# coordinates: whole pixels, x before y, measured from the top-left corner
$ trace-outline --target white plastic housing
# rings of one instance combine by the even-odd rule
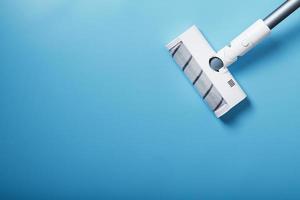
[[[213,50],[211,46],[200,31],[194,26],[193,26],[169,44],[167,46],[170,52],[180,44],[183,44],[187,50],[193,57],[199,69],[194,69],[188,75],[186,71],[185,72],[188,77],[192,82],[191,77],[197,77],[196,71],[203,71],[214,86],[223,98],[226,103],[214,111],[215,115],[219,118],[220,117],[229,111],[247,97],[246,95],[229,71],[226,68],[219,72],[215,71],[210,67],[209,62],[210,58],[216,55],[216,51]]]
[[[227,46],[220,50],[215,56],[219,58],[223,61],[224,67],[227,67],[235,62],[239,56],[242,56],[257,45],[257,44],[270,34],[271,32],[270,28],[266,25],[264,21],[260,19],[260,20],[257,21],[251,26],[232,41],[229,46]]]

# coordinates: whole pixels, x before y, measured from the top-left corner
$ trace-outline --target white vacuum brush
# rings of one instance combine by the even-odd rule
[[[254,47],[266,37],[270,34],[272,29],[296,10],[300,7],[300,0],[288,0],[267,17],[263,20],[261,19],[257,21],[251,26],[237,37],[227,46],[217,52],[213,49],[200,31],[194,26],[189,29],[169,44],[167,46],[168,49],[173,58],[203,98],[204,100],[213,111],[218,118],[222,116],[228,112],[247,97],[245,93],[238,84],[227,68],[236,61],[239,56],[242,56]]]

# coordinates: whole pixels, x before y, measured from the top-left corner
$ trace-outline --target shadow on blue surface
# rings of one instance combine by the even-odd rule
[[[221,117],[221,121],[226,125],[230,126],[234,126],[239,118],[244,114],[248,112],[253,109],[253,107],[250,100],[247,98],[238,105],[231,110],[230,112],[225,115]]]

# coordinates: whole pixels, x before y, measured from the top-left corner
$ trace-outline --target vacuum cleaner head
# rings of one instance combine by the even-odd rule
[[[167,47],[171,55],[200,94],[208,105],[218,118],[225,114],[246,98],[246,95],[228,70],[228,66],[234,63],[239,57],[244,55],[258,44],[271,33],[271,30],[286,18],[300,7],[300,0],[286,0],[283,4],[263,20],[259,19],[247,29],[231,41],[230,45],[226,46],[218,52],[214,51],[201,32],[194,26],[181,35],[169,44]]]
[[[210,63],[212,59],[217,54],[199,30],[194,26],[193,26],[169,44],[166,46],[175,61],[180,67],[210,108],[218,118],[226,113],[246,98],[246,95],[226,67],[218,71],[213,69],[212,69]]]

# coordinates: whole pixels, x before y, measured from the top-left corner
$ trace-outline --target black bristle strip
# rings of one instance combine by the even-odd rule
[[[172,56],[173,58],[181,46],[181,44],[179,44],[179,45],[174,47],[175,49],[172,54]],[[172,51],[172,50],[173,49],[169,50]]]
[[[220,107],[222,104],[224,100],[223,97],[220,102],[216,107],[214,110],[215,111],[217,111]]]
[[[193,57],[191,55],[190,57],[186,63],[183,67],[183,69],[181,70],[185,71],[185,70],[191,61]]]
[[[213,83],[208,90],[203,96],[203,99],[205,99],[208,95],[212,89],[213,87]]]
[[[195,85],[203,73],[203,70],[201,70],[201,71],[194,81],[193,84],[194,85]]]

